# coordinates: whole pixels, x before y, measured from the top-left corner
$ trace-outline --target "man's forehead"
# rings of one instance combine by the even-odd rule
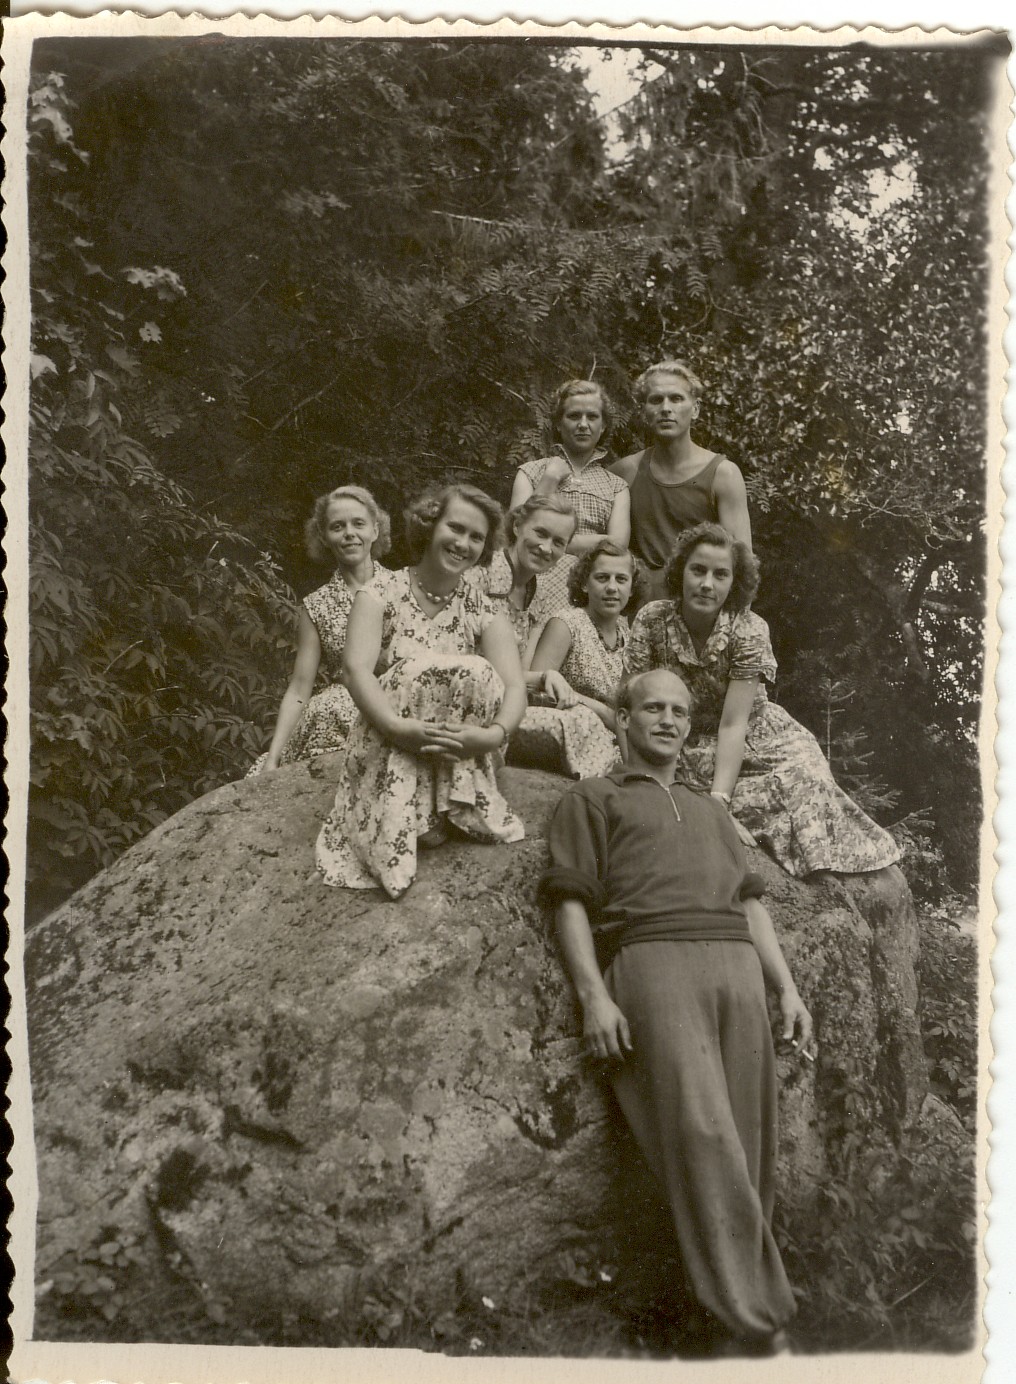
[[[638,706],[649,700],[660,697],[675,698],[687,702],[691,695],[683,680],[675,673],[666,669],[657,669],[644,673],[637,681],[631,691],[633,705]]]
[[[688,381],[683,376],[672,371],[663,370],[650,374],[645,386],[649,392],[663,388],[671,388],[675,386],[687,392],[690,388]]]

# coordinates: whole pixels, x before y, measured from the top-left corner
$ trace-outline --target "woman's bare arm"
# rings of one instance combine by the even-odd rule
[[[606,531],[606,536],[619,547],[627,549],[629,545],[631,534],[631,513],[630,490],[626,488],[616,495],[613,504]]]
[[[523,503],[533,494],[534,488],[528,477],[519,469],[514,479],[509,505],[509,510],[514,509]]]
[[[743,759],[748,721],[759,678],[730,679],[725,696],[718,731],[712,786],[712,791],[732,797]]]
[[[542,631],[532,659],[532,668],[536,673],[548,670],[559,671],[571,648],[572,636],[571,631],[566,622],[553,615],[547,622]]]
[[[265,766],[269,770],[277,768],[283,751],[312,694],[319,666],[321,650],[318,632],[305,608],[301,606],[298,619],[297,651],[292,675],[281,703]]]
[[[517,728],[525,712],[527,704],[524,678],[514,633],[506,615],[499,612],[483,632],[480,641],[480,651],[500,676],[505,686],[505,693],[495,719],[509,734]]]

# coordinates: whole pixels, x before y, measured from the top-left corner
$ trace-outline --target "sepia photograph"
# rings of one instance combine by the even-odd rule
[[[26,744],[10,744],[8,841],[23,842],[11,936],[28,1037],[15,1139],[33,1169],[20,1350],[46,1345],[406,1350],[473,1361],[774,1362],[806,1379],[815,1357],[918,1357],[919,1377],[967,1382],[981,1377],[994,654],[1004,377],[999,259],[1010,41],[1002,32],[704,31],[366,22],[323,27],[121,18],[37,26],[5,37],[8,185],[21,187],[23,233],[7,256],[6,378],[25,386],[26,439],[6,468],[12,679],[27,699]],[[26,338],[9,315],[23,269]]]

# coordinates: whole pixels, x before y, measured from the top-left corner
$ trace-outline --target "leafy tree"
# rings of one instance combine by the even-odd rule
[[[981,118],[994,52],[972,43],[925,51],[655,46],[641,50],[643,85],[621,114],[620,141],[609,144],[582,79],[579,49],[514,41],[240,41],[212,36],[197,41],[95,40],[36,44],[39,71],[61,69],[78,102],[74,140],[91,157],[35,172],[37,349],[58,367],[38,377],[36,402],[76,410],[117,443],[131,437],[192,527],[174,550],[178,581],[198,580],[221,521],[255,553],[272,552],[298,590],[319,582],[298,551],[300,523],[313,495],[343,480],[365,482],[391,510],[428,482],[457,475],[506,498],[515,466],[542,446],[549,393],[566,374],[596,374],[620,402],[617,450],[640,446],[628,381],[647,361],[668,353],[691,357],[708,384],[700,436],[744,466],[765,573],[759,608],[772,624],[781,666],[780,698],[821,737],[828,726],[833,767],[882,819],[926,823],[958,881],[971,878],[980,805],[973,738],[980,689],[983,570],[985,220]],[[264,602],[273,654],[280,654],[276,581],[249,561],[241,571],[265,589],[211,599],[241,681],[247,726],[266,716],[282,685],[281,663],[263,664],[243,613]],[[106,587],[82,569],[79,587],[117,646],[88,656],[99,669],[143,635]],[[36,486],[40,523],[61,537],[70,492],[50,484],[41,461]],[[58,320],[84,324],[87,371],[45,323],[45,293],[60,297]],[[180,758],[179,801],[228,772],[189,752]],[[77,199],[50,228],[41,217],[65,181]],[[98,513],[89,555],[110,531],[111,506]],[[83,617],[49,612],[64,639]]]
[[[144,341],[158,339],[163,311],[187,294],[174,270],[114,264],[95,250],[82,209],[81,185],[88,177],[88,157],[74,142],[64,80],[53,72],[32,84],[29,117],[30,196],[34,231],[30,475],[31,767],[29,813],[30,909],[48,907],[189,799],[237,773],[256,754],[293,622],[288,594],[271,559],[219,519],[196,512],[186,493],[159,470],[148,450],[128,433],[118,402],[138,374]]]
[[[677,204],[692,260],[674,286],[655,336],[659,351],[691,355],[711,382],[703,420],[708,441],[739,459],[746,471],[765,574],[759,608],[773,626],[782,670],[781,697],[821,738],[827,687],[836,684],[842,697],[830,754],[834,765],[853,755],[860,738],[904,815],[929,810],[955,880],[976,878],[980,795],[975,744],[982,678],[986,388],[984,353],[987,233],[982,122],[998,57],[988,45],[926,50],[651,50],[651,76],[629,114],[632,154],[620,172],[629,198],[671,206],[670,187],[682,188]],[[847,785],[875,808],[885,786],[847,772]]]

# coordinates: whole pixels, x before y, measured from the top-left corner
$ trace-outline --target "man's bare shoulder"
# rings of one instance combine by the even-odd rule
[[[725,456],[720,456],[714,479],[714,486],[725,487],[736,487],[743,492],[743,475],[738,465]]]
[[[619,459],[612,463],[608,469],[622,479],[630,487],[645,453],[644,449]]]

